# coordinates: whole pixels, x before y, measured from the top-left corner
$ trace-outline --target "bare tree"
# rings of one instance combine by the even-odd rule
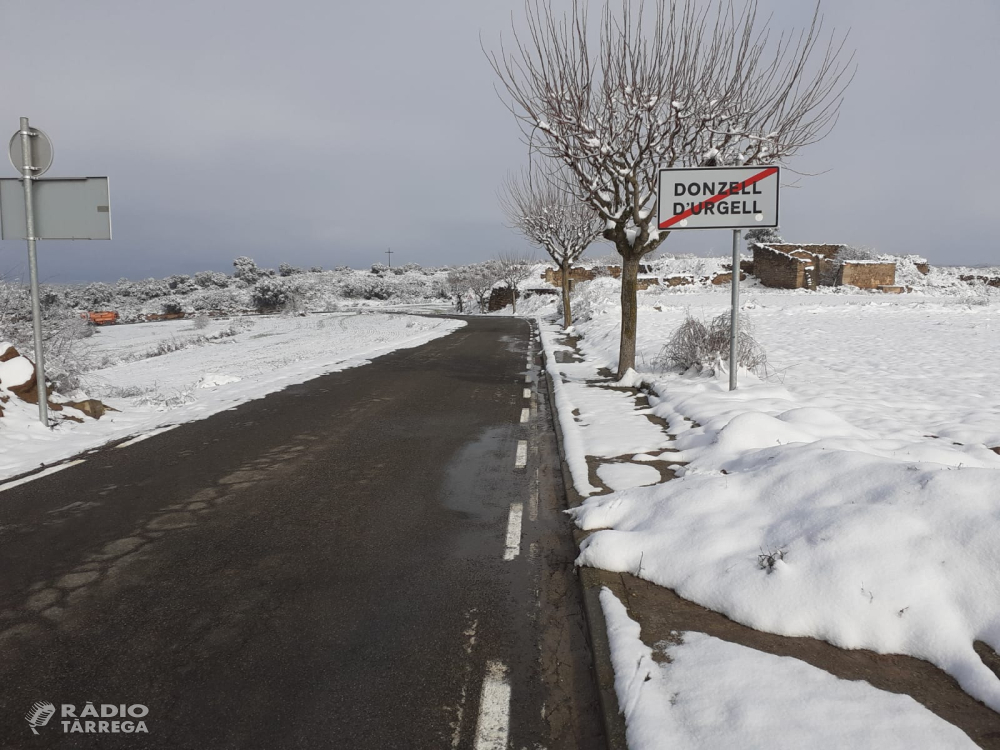
[[[602,235],[604,222],[589,204],[582,202],[550,179],[527,170],[517,175],[509,174],[501,189],[499,197],[502,209],[511,225],[522,233],[531,244],[544,250],[561,269],[564,327],[569,327],[572,321],[569,288],[570,269],[592,242]]]
[[[464,302],[465,294],[470,290],[470,282],[469,273],[467,268],[462,267],[453,270],[448,273],[447,282],[450,292],[456,296],[456,308],[459,313],[464,312]]]
[[[466,267],[468,287],[476,299],[481,313],[486,313],[490,295],[495,284],[501,280],[498,266],[495,260],[481,263]]]
[[[740,11],[731,0],[662,0],[646,6],[626,0],[613,11],[610,0],[602,8],[596,40],[589,30],[586,3],[575,0],[567,14],[556,13],[549,0],[526,0],[526,32],[514,31],[514,46],[487,55],[509,98],[507,105],[516,118],[532,154],[541,154],[564,165],[570,178],[567,185],[606,221],[603,237],[613,243],[622,260],[622,323],[618,376],[622,376],[635,360],[637,274],[641,257],[655,250],[669,234],[657,226],[656,183],[659,168],[784,162],[801,148],[822,139],[834,125],[843,93],[850,80],[851,57],[845,60],[844,39],[822,39],[818,4],[808,29],[769,38],[769,22],[757,23],[757,0],[748,0]]]
[[[508,253],[503,253],[498,256],[496,263],[499,281],[503,282],[511,291],[512,303],[512,312],[516,314],[516,302],[519,284],[531,277],[535,263],[532,257]]]

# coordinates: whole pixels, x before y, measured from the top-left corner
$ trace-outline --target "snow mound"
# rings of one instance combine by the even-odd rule
[[[667,664],[654,661],[653,650],[640,640],[640,627],[610,590],[603,588],[600,597],[607,622],[617,697],[626,721],[627,741],[631,750],[659,749],[692,750],[703,748],[758,748],[770,750],[869,748],[908,750],[912,748],[971,749],[977,747],[962,731],[939,718],[910,697],[879,690],[863,681],[845,681],[796,659],[771,655],[696,632],[681,633],[682,643],[666,645]]]
[[[5,389],[23,385],[29,381],[34,373],[34,365],[25,357],[21,356],[17,356],[5,362],[0,362],[0,384]],[[0,349],[4,349],[1,344]]]
[[[241,378],[239,377],[221,374],[207,373],[203,375],[198,384],[198,388],[208,389],[233,383],[240,382]]]

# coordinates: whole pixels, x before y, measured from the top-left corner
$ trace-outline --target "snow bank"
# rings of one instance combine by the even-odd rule
[[[580,527],[595,531],[583,544],[578,563],[637,574],[751,627],[784,635],[818,637],[842,647],[908,654],[929,660],[956,678],[964,690],[1000,712],[1000,682],[973,650],[974,639],[1000,649],[1000,457],[988,449],[1000,444],[1000,392],[988,386],[1000,366],[1000,350],[994,343],[998,309],[945,298],[919,302],[854,295],[807,296],[754,290],[745,300],[776,377],[764,382],[741,371],[739,391],[728,392],[728,377],[690,377],[655,371],[649,365],[689,307],[703,318],[727,309],[724,295],[640,294],[638,376],[651,386],[653,413],[666,420],[675,440],[678,479],[650,487],[627,487],[607,496],[592,497],[571,513]],[[582,383],[603,367],[617,367],[619,307],[604,284],[580,292],[587,316],[576,323],[586,363],[555,364],[553,375]],[[594,413],[589,429],[615,431],[617,417]],[[634,453],[655,452],[656,440],[628,442]]]
[[[304,317],[276,316],[243,319],[230,336],[212,338],[221,329],[235,325],[227,321],[213,321],[202,331],[192,331],[190,320],[115,326],[102,329],[90,342],[95,358],[107,364],[85,375],[84,390],[120,411],[80,424],[63,422],[51,430],[39,424],[36,407],[14,398],[4,405],[4,415],[0,420],[0,478],[15,475],[125,437],[144,434],[161,427],[201,419],[292,385],[332,372],[367,364],[371,359],[398,349],[418,346],[466,325],[461,321],[394,314],[330,315]],[[31,374],[13,360],[0,364],[0,379],[12,368],[20,368],[14,379]],[[64,413],[79,414],[64,407]]]
[[[908,696],[877,690],[864,681],[844,681],[799,660],[771,655],[694,632],[679,633],[682,643],[664,645],[666,663],[654,661],[653,650],[640,641],[640,628],[616,597],[606,587],[599,595],[607,622],[618,701],[626,721],[627,740],[631,750],[699,750],[703,748],[740,748],[746,750],[797,750],[806,747],[816,750],[869,747],[887,750],[932,747],[940,750],[978,747],[964,733],[936,716]]]

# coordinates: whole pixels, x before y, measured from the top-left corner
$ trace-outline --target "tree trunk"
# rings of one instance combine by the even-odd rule
[[[571,324],[570,292],[569,284],[570,284],[569,274],[570,270],[570,263],[566,260],[562,265],[561,269],[562,273],[562,292],[563,302],[564,328],[568,328]]]
[[[627,370],[635,366],[636,339],[637,325],[637,279],[640,257],[630,246],[622,255],[623,259],[621,300],[622,320],[619,361],[617,373],[617,378],[621,379]]]

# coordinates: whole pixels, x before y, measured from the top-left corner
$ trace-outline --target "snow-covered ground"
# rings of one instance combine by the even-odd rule
[[[797,659],[775,656],[696,632],[676,633],[679,642],[659,645],[659,660],[652,649],[640,640],[640,625],[630,618],[623,604],[606,588],[600,596],[607,623],[617,696],[627,724],[627,740],[631,750],[703,750],[707,748],[739,748],[743,750],[840,750],[844,748],[971,750],[978,747],[963,733],[907,696],[877,690],[864,681],[844,681]]]
[[[581,528],[595,531],[583,544],[578,563],[638,575],[751,627],[780,634],[821,638],[841,647],[908,654],[929,660],[953,676],[968,693],[1000,712],[1000,682],[972,649],[977,639],[1000,651],[1000,456],[989,449],[1000,446],[1000,389],[990,386],[1000,368],[1000,299],[995,291],[942,283],[911,294],[781,291],[748,284],[741,301],[768,356],[770,376],[763,380],[741,370],[739,390],[728,391],[728,375],[678,374],[654,365],[660,350],[688,312],[705,320],[729,309],[729,289],[651,290],[639,294],[638,373],[622,385],[646,384],[651,409],[638,409],[628,395],[584,384],[604,368],[617,368],[620,317],[618,282],[601,279],[579,286],[574,307],[580,362],[556,362],[555,352],[567,350],[556,322],[541,326],[574,485],[584,497],[598,492],[588,479],[586,456],[609,457],[635,451],[634,464],[603,465],[596,473],[614,493],[589,497],[572,515]],[[638,468],[655,456],[672,463],[679,478],[647,487],[653,474]],[[666,453],[663,431],[651,436],[646,412],[665,420],[674,439]],[[708,658],[715,647],[696,637],[679,651]],[[925,740],[921,747],[954,746]]]
[[[87,417],[82,424],[62,420],[54,430],[45,429],[38,421],[37,407],[13,397],[5,404],[0,424],[0,478],[12,476],[124,437],[145,434],[162,427],[200,419],[320,375],[366,364],[373,358],[400,348],[414,347],[463,327],[462,321],[388,313],[336,313],[305,316],[265,316],[212,321],[202,329],[189,320],[112,326],[100,329],[90,340],[93,358],[103,366],[86,374],[82,393],[76,395],[97,398],[116,409],[96,421]]]

